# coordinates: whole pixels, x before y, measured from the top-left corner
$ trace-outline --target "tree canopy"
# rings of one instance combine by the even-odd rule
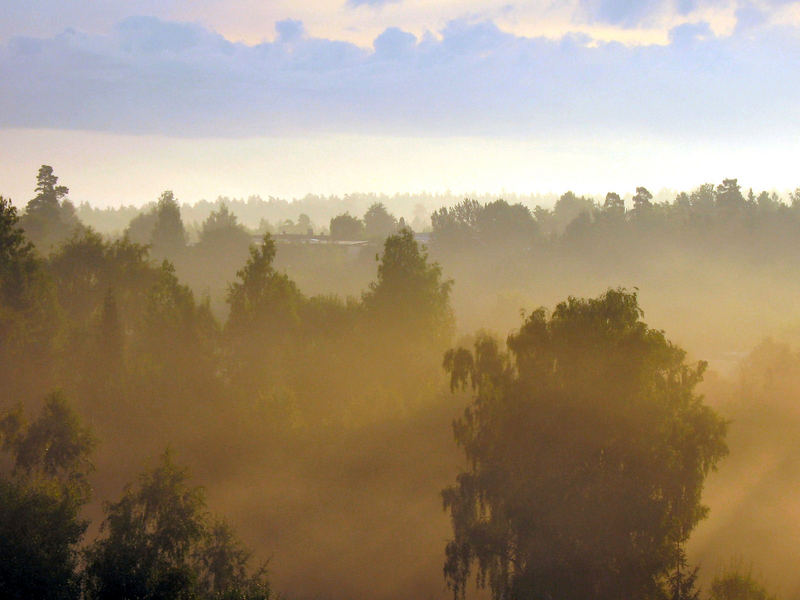
[[[650,329],[643,321],[635,292],[611,290],[596,299],[569,298],[548,315],[543,308],[533,312],[507,341],[506,352],[491,338],[480,335],[472,352],[464,348],[449,351],[444,359],[453,387],[468,386],[474,391],[474,400],[454,426],[456,442],[464,449],[469,466],[442,495],[452,519],[454,538],[446,547],[445,575],[456,596],[462,596],[472,567],[476,564],[480,583],[490,586],[494,598],[555,598],[579,600],[658,597],[669,569],[675,567],[689,533],[707,512],[700,499],[704,478],[726,452],[725,423],[694,391],[706,364],[686,364],[684,351],[670,343],[661,331]]]
[[[102,527],[104,535],[88,549],[85,582],[87,598],[97,600],[127,598],[160,600],[207,599],[268,600],[271,594],[264,567],[253,570],[249,568],[249,555],[224,522],[211,519],[205,509],[205,497],[202,489],[188,485],[188,471],[174,463],[170,452],[165,452],[153,469],[142,474],[136,487],[128,486],[120,500],[106,505],[107,516]]]
[[[52,394],[46,400],[38,418],[28,425],[21,406],[0,416],[0,447],[7,456],[2,462],[10,465],[8,470],[0,469],[0,594],[3,598],[25,600],[31,598],[56,599],[77,598],[79,589],[77,570],[79,559],[78,545],[89,524],[79,516],[80,508],[88,501],[90,489],[87,478],[93,467],[88,457],[95,444],[94,436],[81,422],[61,394]]]
[[[441,267],[436,263],[429,263],[427,252],[419,247],[411,230],[406,228],[386,239],[383,253],[379,258],[377,279],[362,296],[367,311],[388,322],[393,322],[406,331],[447,338],[452,332],[453,318],[449,303],[449,298],[452,281],[443,279]]]
[[[365,236],[370,239],[381,240],[394,233],[397,229],[397,219],[392,215],[388,211],[383,203],[373,203],[366,211],[363,218]]]
[[[348,213],[344,213],[330,219],[330,235],[333,240],[360,240],[364,235],[364,222]]]

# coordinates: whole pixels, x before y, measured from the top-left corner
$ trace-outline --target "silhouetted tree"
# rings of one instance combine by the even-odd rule
[[[713,211],[715,201],[714,196],[714,184],[708,183],[700,186],[690,194],[690,198],[692,207],[695,212],[703,215],[707,215]]]
[[[464,201],[450,208],[443,207],[433,213],[431,217],[433,238],[436,243],[457,247],[461,247],[477,240],[478,236],[478,219],[483,207],[478,201],[471,199],[465,199]]]
[[[155,221],[151,239],[153,253],[157,256],[174,256],[185,248],[186,242],[186,233],[181,218],[179,206],[172,191],[166,191],[161,194],[155,209]]]
[[[719,207],[725,210],[739,210],[745,207],[746,202],[743,196],[737,179],[724,179],[722,183],[716,187],[716,201]]]
[[[279,328],[289,326],[297,319],[297,306],[300,296],[296,286],[286,274],[277,272],[273,266],[276,250],[275,242],[270,235],[266,233],[261,244],[250,248],[250,256],[245,266],[237,274],[237,281],[231,284],[228,295],[230,311],[227,327],[230,332],[251,332],[256,328],[267,326],[271,328]]]
[[[212,211],[203,223],[200,233],[199,243],[217,243],[219,237],[225,238],[229,236],[235,236],[238,238],[245,238],[249,240],[249,235],[239,224],[236,215],[231,212],[226,204],[222,203],[217,210]]]
[[[218,210],[212,211],[202,225],[196,250],[201,254],[201,259],[208,264],[221,261],[227,263],[226,259],[234,260],[240,264],[245,258],[252,240],[251,234],[246,231],[238,222],[237,216],[229,210],[226,204],[222,204]]]
[[[330,235],[332,239],[339,240],[360,240],[364,235],[364,226],[361,220],[352,216],[348,213],[344,213],[331,219],[330,224]]]
[[[641,213],[653,207],[652,204],[653,195],[644,187],[637,187],[632,200],[634,209],[637,213]]]
[[[155,211],[155,206],[151,204],[152,208],[145,210],[132,219],[125,230],[124,234],[127,239],[134,243],[146,246],[151,244],[153,239],[153,233],[157,219]]]
[[[549,318],[543,308],[533,312],[508,340],[506,354],[491,337],[479,337],[470,356],[459,350],[445,355],[453,386],[472,386],[475,399],[454,427],[456,441],[464,450],[470,466],[443,494],[445,508],[450,511],[454,537],[446,549],[445,575],[456,596],[462,596],[473,565],[477,565],[480,584],[490,586],[494,598],[557,598],[572,600],[658,597],[670,568],[674,567],[680,546],[707,510],[699,501],[705,476],[726,452],[724,440],[726,425],[694,392],[706,364],[686,365],[684,352],[643,322],[635,294],[613,289],[595,300],[570,299],[558,305]]]
[[[603,207],[604,213],[617,218],[625,215],[625,205],[623,199],[616,193],[610,192],[606,195]]]
[[[254,393],[265,385],[274,386],[288,374],[284,364],[291,361],[292,354],[289,350],[297,347],[290,342],[298,334],[301,323],[300,311],[304,298],[293,281],[286,274],[277,272],[273,266],[276,250],[275,241],[266,233],[261,244],[250,248],[250,256],[245,265],[237,274],[237,280],[230,285],[227,298],[230,309],[224,332],[226,342],[229,374],[242,388]]]
[[[379,258],[377,281],[370,284],[370,288],[363,296],[365,309],[384,323],[398,328],[410,335],[422,334],[445,340],[452,334],[453,319],[449,298],[452,281],[442,279],[442,271],[438,263],[429,263],[427,253],[420,248],[409,228],[386,238],[383,253]]]
[[[53,247],[71,235],[80,225],[73,205],[65,198],[68,193],[68,188],[62,185],[57,185],[58,177],[53,174],[53,168],[48,165],[42,165],[39,170],[35,189],[36,196],[28,202],[21,224],[28,237],[44,255]]]
[[[554,225],[559,233],[563,232],[569,224],[581,215],[586,214],[591,218],[596,207],[594,201],[590,198],[575,195],[572,191],[568,191],[559,198],[554,206],[553,213]]]
[[[368,209],[364,215],[363,219],[365,236],[369,239],[382,240],[396,231],[397,227],[397,221],[395,217],[389,213],[384,204],[380,203],[373,203]]]
[[[495,245],[509,243],[530,242],[538,235],[538,226],[529,209],[521,204],[510,205],[505,201],[501,199],[483,206],[477,217],[477,228],[480,238],[486,243]]]

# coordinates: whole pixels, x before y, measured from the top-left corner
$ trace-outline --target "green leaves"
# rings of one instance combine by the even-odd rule
[[[379,260],[377,279],[363,296],[363,302],[366,310],[385,324],[394,323],[410,335],[427,335],[435,338],[448,339],[453,330],[453,318],[449,303],[450,290],[453,282],[449,280],[442,280],[442,270],[438,263],[429,263],[427,253],[419,247],[410,229],[403,229],[398,233],[387,238],[384,245],[384,251]]]
[[[667,341],[662,332],[647,328],[635,293],[611,289],[597,299],[570,298],[559,304],[550,316],[542,309],[531,314],[507,342],[508,352],[502,352],[491,338],[479,337],[472,352],[462,348],[448,352],[444,359],[454,389],[472,381],[474,400],[454,426],[456,441],[464,450],[470,468],[442,495],[453,520],[454,540],[448,545],[445,575],[456,596],[462,595],[472,565],[477,563],[479,579],[488,583],[495,598],[559,597],[564,599],[650,597],[657,592],[681,545],[707,510],[699,503],[703,480],[727,450],[724,441],[726,424],[693,393],[705,366],[684,364],[684,352]]]
[[[174,464],[171,452],[166,451],[153,469],[141,475],[135,488],[129,486],[120,500],[106,505],[107,516],[102,528],[106,536],[93,544],[87,552],[85,587],[88,599],[138,598],[168,600],[182,598],[205,599],[220,598],[269,599],[270,593],[265,567],[249,570],[249,553],[234,536],[225,522],[211,519],[207,512],[203,490],[189,485],[188,470]]]
[[[87,477],[93,468],[88,458],[96,442],[90,431],[82,425],[61,394],[53,394],[46,399],[41,413],[33,423],[27,424],[21,409],[8,412],[0,418],[0,441],[13,466],[13,471],[0,478],[0,596],[4,598],[78,598],[77,565],[77,546],[88,524],[79,518],[79,509],[88,501],[91,490]]]

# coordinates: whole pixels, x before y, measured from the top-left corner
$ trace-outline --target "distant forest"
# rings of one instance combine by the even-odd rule
[[[75,207],[50,165],[35,176],[35,192],[22,211],[0,196],[0,596],[10,598],[205,598],[209,599],[471,597],[481,589],[495,599],[761,600],[800,597],[794,554],[798,525],[784,499],[793,497],[800,474],[794,446],[800,419],[800,355],[791,348],[799,331],[800,190],[783,200],[773,193],[744,191],[734,178],[658,201],[642,186],[627,203],[613,192],[600,201],[566,192],[548,209],[515,199],[469,198],[430,208],[430,197],[406,220],[385,198],[309,199],[299,204],[229,200],[184,207],[169,190],[143,209]]]
[[[271,197],[265,200],[256,195],[245,199],[219,197],[214,201],[202,200],[193,204],[179,203],[181,215],[190,240],[195,242],[204,221],[211,213],[225,206],[235,215],[242,226],[255,233],[306,233],[309,228],[316,234],[330,233],[330,219],[345,213],[361,217],[372,205],[381,204],[390,212],[403,218],[405,223],[415,231],[426,232],[432,229],[431,214],[442,207],[452,207],[465,198],[446,192],[438,194],[421,193],[413,194],[349,194],[342,197],[310,195],[292,200]],[[580,213],[587,212],[592,215],[605,208],[608,198],[584,197],[568,192],[559,197],[555,194],[540,194],[522,195],[510,193],[499,196],[473,193],[467,197],[484,205],[500,200],[512,205],[520,204],[528,208],[537,220],[542,217],[548,220],[549,227],[543,224],[543,231],[561,230]],[[119,234],[125,231],[133,218],[156,209],[158,200],[154,199],[139,206],[94,207],[86,202],[79,203],[74,211],[81,222],[104,234]],[[688,204],[706,212],[714,203],[716,188],[713,184],[704,184],[694,191],[675,194],[665,190],[654,191],[649,201],[662,209],[673,204]],[[794,206],[799,190],[782,197],[774,190],[756,192],[738,188],[738,193],[750,208],[757,206],[764,212],[775,210],[782,205]],[[633,208],[636,194],[628,194],[623,204]],[[551,215],[554,219],[547,219],[548,206]],[[617,198],[613,192],[610,197]]]

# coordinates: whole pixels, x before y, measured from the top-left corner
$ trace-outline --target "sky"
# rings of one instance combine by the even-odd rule
[[[800,185],[794,166],[800,145],[800,3],[781,0],[530,0],[525,2],[456,0],[273,0],[116,0],[0,0],[0,192],[22,206],[31,195],[37,166],[50,163],[75,200],[101,205],[142,204],[168,188],[188,202],[219,195],[296,197],[311,193],[442,191],[544,193],[631,193],[636,186],[681,189],[736,176],[745,187],[787,190]]]

